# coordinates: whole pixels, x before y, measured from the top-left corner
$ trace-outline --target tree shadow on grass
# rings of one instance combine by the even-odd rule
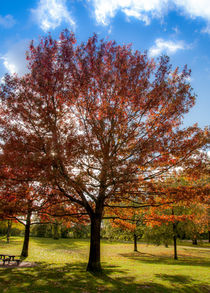
[[[195,280],[188,276],[184,275],[175,275],[159,274],[155,274],[155,276],[164,280],[174,283],[189,284],[193,282],[194,280],[195,282]]]
[[[43,238],[33,237],[33,242],[38,244],[40,247],[49,248],[50,245],[50,250],[54,250],[69,249],[77,249],[84,248],[84,243],[86,246],[87,241],[81,241],[83,240],[78,241],[78,239],[61,239],[63,240],[61,244],[61,241],[50,238],[44,238],[44,241]]]
[[[86,264],[64,264],[64,266],[52,267],[43,263],[38,263],[40,264],[36,267],[24,269],[16,268],[7,268],[3,270],[0,270],[0,293],[2,289],[8,288],[7,292],[51,292],[55,293],[62,292],[85,292],[83,293],[92,292],[135,292],[136,285],[133,277],[122,277],[127,274],[117,267],[106,266],[102,274],[98,275],[94,275],[86,272]],[[118,274],[120,276],[115,278],[110,277],[113,272]]]
[[[145,253],[137,251],[134,252],[133,250],[132,252],[119,254],[124,257],[139,257],[143,256],[150,257],[156,257],[156,255],[148,253]]]
[[[137,253],[131,252],[133,253],[120,254],[120,256],[144,263],[152,264],[156,264],[175,265],[187,266],[191,265],[193,266],[210,267],[210,260],[205,258],[201,258],[189,257],[191,256],[184,257],[180,256],[178,260],[174,260],[173,257],[173,255],[171,258],[167,256],[158,256],[150,254],[144,253]]]
[[[3,245],[7,245],[7,246],[15,244],[20,244],[22,240],[20,239],[16,239],[18,238],[11,237],[9,243],[7,243],[7,238],[8,237],[4,236],[0,238],[0,246]]]
[[[189,276],[183,275],[174,275],[160,274],[156,274],[155,276],[165,281],[166,281],[170,282],[173,287],[175,287],[175,289],[177,292],[190,292],[188,293],[195,292],[210,292],[210,288],[209,284],[196,284],[192,285],[192,283],[196,281],[197,280],[195,280]],[[183,290],[184,288],[184,291]]]
[[[41,292],[60,293],[58,292],[67,293],[76,292],[87,293],[112,292],[116,293],[120,292],[124,293],[139,292],[146,292],[150,293],[159,292],[164,292],[168,293],[175,292],[189,292],[187,291],[182,291],[165,286],[162,284],[151,282],[135,283],[135,277],[128,276],[126,271],[122,270],[121,267],[104,265],[104,270],[100,275],[96,275],[86,272],[86,263],[66,264],[62,266],[54,266],[43,263],[39,263],[36,267],[24,268],[8,268],[0,269],[0,292],[22,292],[20,293],[29,292]],[[178,276],[178,279],[173,280],[172,276],[168,276],[170,282],[179,282],[179,285],[184,289],[185,284],[181,285],[181,278],[189,284],[189,280],[183,279],[183,276]],[[189,285],[188,288],[192,292],[209,292],[207,291],[195,291],[193,287]],[[157,277],[167,280],[167,275],[157,275]]]

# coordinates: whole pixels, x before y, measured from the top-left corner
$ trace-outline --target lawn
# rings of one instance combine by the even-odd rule
[[[140,252],[133,252],[133,245],[130,243],[125,243],[102,241],[102,263],[104,270],[102,275],[93,275],[85,271],[88,258],[89,241],[85,240],[65,239],[56,240],[41,238],[31,238],[30,243],[29,257],[25,261],[38,263],[35,267],[20,268],[16,267],[10,268],[4,268],[0,267],[0,292],[52,292],[56,293],[63,292],[80,292],[84,293],[93,292],[168,292],[182,292],[186,293],[199,292],[210,292],[210,286],[209,269],[210,259],[209,255],[210,249],[209,245],[194,247],[190,244],[178,246],[179,261],[173,260],[173,247],[166,248],[162,246],[157,247],[152,245],[139,244],[138,248]],[[0,238],[0,253],[7,253],[19,255],[21,251],[22,238],[18,237],[12,237],[10,245],[6,243],[5,238]]]

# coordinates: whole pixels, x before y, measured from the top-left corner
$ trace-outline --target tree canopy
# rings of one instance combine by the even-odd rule
[[[50,36],[43,38],[36,47],[32,42],[27,56],[30,72],[22,77],[6,75],[0,90],[0,141],[1,145],[0,164],[0,175],[3,182],[2,188],[8,188],[11,182],[32,182],[52,189],[58,197],[64,197],[70,201],[80,216],[88,216],[91,223],[91,240],[88,270],[93,271],[100,270],[100,229],[105,207],[111,207],[130,195],[135,194],[141,202],[148,201],[147,190],[156,178],[183,164],[194,152],[206,143],[206,133],[195,125],[187,128],[181,127],[183,115],[194,105],[195,98],[188,80],[190,72],[185,66],[181,73],[177,67],[174,71],[167,56],[160,57],[157,62],[148,58],[146,53],[135,52],[130,45],[118,45],[113,41],[99,41],[96,35],[88,39],[87,43],[76,44],[75,35],[64,30],[57,41]]]

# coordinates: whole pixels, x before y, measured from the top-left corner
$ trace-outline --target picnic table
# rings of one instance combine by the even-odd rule
[[[3,265],[5,265],[6,261],[9,265],[11,261],[12,262],[16,262],[18,266],[21,260],[19,259],[15,259],[16,256],[14,255],[4,254],[0,254],[0,260],[4,261],[3,262]]]

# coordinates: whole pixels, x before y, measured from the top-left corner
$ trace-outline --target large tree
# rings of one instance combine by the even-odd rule
[[[166,55],[156,61],[148,59],[146,52],[142,54],[126,45],[118,45],[112,41],[98,41],[95,35],[86,42],[76,46],[74,34],[64,31],[58,40],[53,40],[50,36],[42,39],[37,47],[31,43],[28,59],[30,72],[22,77],[6,75],[0,91],[1,106],[0,113],[1,165],[12,170],[12,180],[38,182],[48,185],[57,190],[57,194],[65,197],[74,204],[79,214],[87,214],[91,224],[90,252],[87,271],[100,271],[100,229],[105,207],[112,206],[112,202],[120,201],[123,196],[135,192],[136,196],[141,195],[145,183],[181,164],[195,150],[203,145],[205,139],[201,130],[195,126],[186,129],[180,128],[183,116],[194,104],[195,99],[188,78],[190,73],[185,66],[182,72],[177,69],[173,70]]]

